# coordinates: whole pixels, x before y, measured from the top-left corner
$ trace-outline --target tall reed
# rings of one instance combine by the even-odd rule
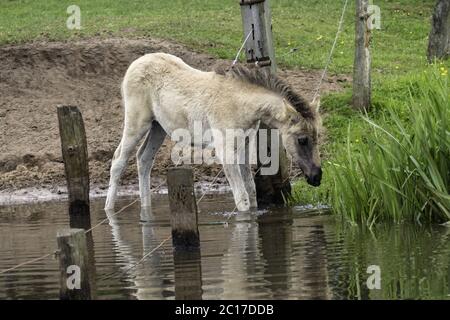
[[[343,215],[355,223],[364,223],[370,226],[379,221],[389,221],[400,222],[409,220],[420,223],[429,222],[445,222],[450,220],[450,198],[449,194],[450,178],[450,106],[448,78],[434,73],[430,75],[420,75],[411,81],[408,100],[400,107],[395,103],[391,103],[384,114],[375,121],[366,116],[365,121],[369,124],[370,130],[364,138],[364,143],[359,145],[357,151],[348,138],[346,150],[330,168],[334,181],[331,197],[331,201],[334,211]]]

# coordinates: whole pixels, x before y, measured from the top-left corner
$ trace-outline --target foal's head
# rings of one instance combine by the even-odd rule
[[[294,108],[288,101],[284,100],[286,113],[282,116],[283,122],[281,129],[282,140],[287,151],[302,170],[309,184],[313,186],[319,186],[321,182],[322,176],[321,163],[319,149],[319,142],[320,120],[318,113],[311,110],[311,114],[306,116]]]
[[[225,74],[237,79],[248,82],[255,85],[261,86],[278,94],[282,97],[282,104],[279,109],[274,110],[273,118],[275,117],[279,125],[284,145],[287,151],[302,170],[309,184],[315,186],[320,186],[322,175],[319,147],[319,133],[321,126],[321,120],[318,111],[319,102],[315,105],[310,105],[304,98],[299,95],[286,83],[277,76],[258,68],[250,69],[241,65],[235,65],[229,70],[223,70],[215,71],[221,74]]]

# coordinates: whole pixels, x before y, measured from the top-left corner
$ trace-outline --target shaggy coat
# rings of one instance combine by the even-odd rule
[[[311,106],[289,86],[277,77],[259,69],[249,69],[242,66],[235,66],[227,72],[205,72],[192,68],[179,58],[169,54],[155,53],[145,55],[132,63],[127,71],[122,84],[122,92],[125,110],[125,119],[122,139],[113,157],[109,189],[105,209],[113,209],[119,180],[129,157],[142,138],[147,136],[137,153],[141,206],[146,207],[150,206],[150,173],[155,155],[166,135],[170,135],[180,127],[193,131],[194,122],[201,121],[203,127],[224,131],[228,129],[257,129],[261,121],[272,128],[279,129],[287,151],[300,166],[311,184],[315,185],[320,184],[321,172],[317,140],[320,117],[315,108]],[[249,164],[223,164],[224,172],[230,184],[237,208],[243,212],[257,206],[255,186]],[[214,140],[217,157],[223,160],[224,147]]]

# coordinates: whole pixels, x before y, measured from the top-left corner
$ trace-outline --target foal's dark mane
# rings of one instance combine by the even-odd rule
[[[251,69],[243,65],[235,65],[228,70],[224,69],[217,69],[216,73],[223,75],[230,76],[236,79],[260,86],[279,94],[284,98],[301,114],[304,119],[313,120],[316,118],[316,112],[305,99],[294,91],[291,86],[277,76],[269,72],[257,67]]]

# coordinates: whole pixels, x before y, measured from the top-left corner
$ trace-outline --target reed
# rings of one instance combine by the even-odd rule
[[[396,222],[411,221],[422,223],[440,223],[450,220],[450,198],[449,194],[450,178],[450,111],[448,78],[436,72],[415,76],[411,81],[409,87],[409,96],[403,106],[398,106],[397,99],[388,104],[385,112],[374,121],[367,115],[363,117],[369,128],[363,142],[356,151],[350,141],[351,124],[349,128],[346,150],[341,152],[329,168],[333,181],[330,199],[334,212],[344,216],[354,223],[363,223],[371,226],[380,221],[392,221]]]

